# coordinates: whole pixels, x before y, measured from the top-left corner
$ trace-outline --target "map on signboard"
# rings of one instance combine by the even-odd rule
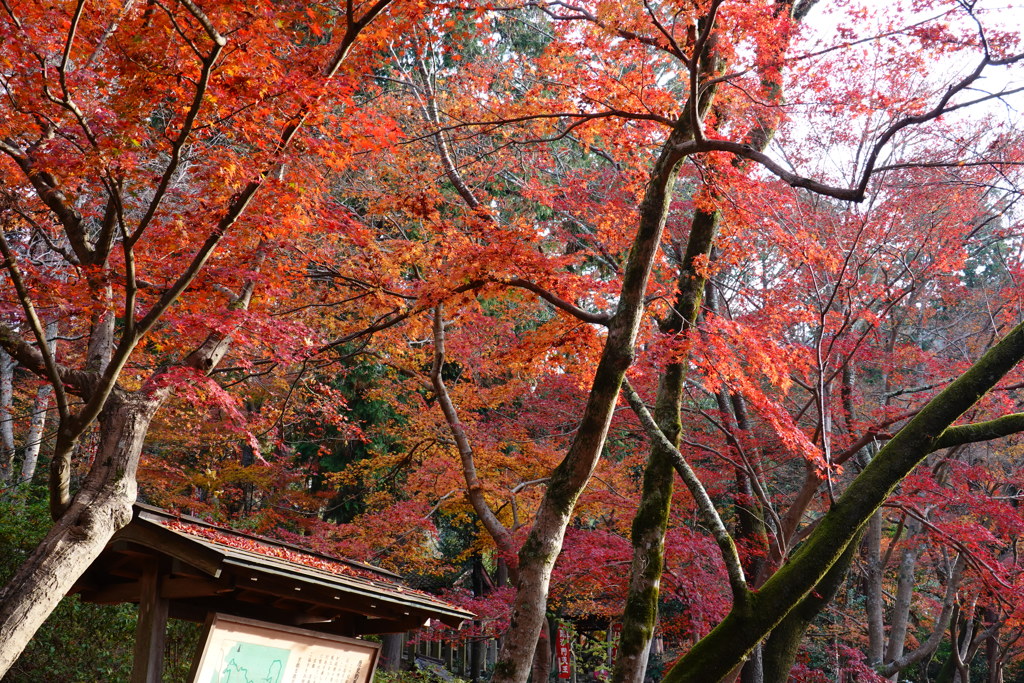
[[[193,667],[192,683],[370,683],[380,645],[374,643],[218,614],[208,623],[205,643]]]
[[[215,653],[212,661],[218,662],[208,682],[203,681],[200,683],[282,683],[282,678],[291,653],[290,649],[274,647],[252,643],[224,641],[227,648]]]

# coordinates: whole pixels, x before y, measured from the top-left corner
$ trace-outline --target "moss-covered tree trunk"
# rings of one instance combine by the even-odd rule
[[[580,425],[566,456],[553,471],[530,532],[519,554],[519,568],[510,622],[492,679],[493,683],[527,683],[535,648],[545,616],[551,573],[578,498],[587,484],[601,454],[626,370],[632,362],[635,342],[644,309],[644,298],[651,268],[659,246],[682,155],[676,148],[690,138],[688,117],[684,116],[670,134],[654,166],[639,212],[639,223],[626,266],[618,306],[608,325],[607,337]]]
[[[623,625],[617,657],[613,671],[613,680],[617,682],[639,682],[643,680],[658,610],[659,588],[664,562],[664,543],[673,492],[674,471],[671,454],[656,442],[651,449],[644,475],[641,499],[632,527],[633,555],[629,589],[623,615]],[[682,261],[675,306],[661,326],[665,334],[681,334],[692,328],[698,315],[707,279],[697,274],[695,266],[700,257],[707,258],[710,254],[720,218],[719,212],[698,211],[693,220],[688,246]],[[678,446],[681,432],[680,409],[686,374],[686,359],[667,365],[659,382],[654,415],[661,430],[673,445]]]
[[[924,406],[913,419],[892,438],[853,481],[786,565],[781,568],[742,606],[734,608],[712,632],[700,641],[670,669],[665,678],[666,683],[696,682],[705,683],[722,680],[764,638],[790,614],[828,573],[860,535],[862,528],[900,482],[932,451],[945,443],[944,434],[957,419],[983,396],[1024,357],[1024,324],[1020,324],[987,352],[968,370]],[[980,427],[956,428],[957,433],[982,431]]]
[[[657,615],[660,579],[664,564],[664,542],[673,489],[671,455],[658,442],[652,446],[645,473],[640,504],[631,529],[633,552],[630,585],[623,615],[623,627],[618,658],[614,664],[613,679],[616,683],[642,683]],[[662,331],[668,333],[684,333],[695,325],[708,281],[695,265],[699,262],[707,262],[713,252],[721,212],[696,210],[694,215],[686,249],[681,262],[674,309],[662,323]],[[680,409],[688,359],[684,357],[667,366],[659,383],[655,406],[655,420],[673,446],[678,446],[681,430]],[[775,131],[778,121],[766,119],[758,122],[749,135],[748,146],[757,151],[765,150]],[[779,0],[778,15],[787,14],[795,20],[802,20],[815,0],[802,3],[799,11],[794,11],[795,4],[789,0]],[[707,50],[701,57],[704,75],[710,75],[725,67],[715,56],[713,44],[710,40]],[[772,100],[781,100],[781,83],[766,80],[764,84],[770,92]],[[717,85],[705,89],[703,107],[710,107],[716,93]]]
[[[737,523],[737,534],[751,550],[744,558],[744,570],[747,576],[752,578],[752,586],[756,589],[767,575],[767,561],[771,548],[763,509],[754,492],[753,477],[758,476],[760,457],[755,447],[753,464],[755,472],[749,473],[740,467],[735,470],[736,489],[734,506]],[[733,415],[735,419],[730,424],[730,428],[749,433],[752,427],[749,420],[744,399],[740,394],[733,394],[727,399],[721,391],[718,398],[721,411],[727,415]],[[764,683],[764,658],[763,647],[760,643],[751,652],[741,670],[740,683]]]
[[[763,683],[785,683],[790,680],[790,673],[805,632],[817,614],[830,603],[842,585],[858,545],[857,541],[853,541],[840,559],[823,578],[811,593],[804,597],[800,602],[772,632],[762,648]]]
[[[617,683],[640,683],[643,679],[657,615],[660,579],[664,563],[664,542],[673,491],[673,470],[671,455],[660,443],[653,443],[646,467],[640,503],[632,527],[633,554],[630,584],[623,615],[623,627],[618,658],[614,665],[613,680]],[[708,279],[699,273],[698,263],[707,262],[713,250],[721,216],[720,211],[698,211],[694,213],[686,250],[681,261],[675,302],[671,312],[661,324],[662,332],[669,334],[684,334],[696,324]],[[680,412],[688,360],[685,356],[667,366],[659,383],[655,406],[655,418],[661,430],[674,446],[678,446],[681,431]],[[768,125],[757,130],[750,146],[760,150],[767,146],[773,129]]]

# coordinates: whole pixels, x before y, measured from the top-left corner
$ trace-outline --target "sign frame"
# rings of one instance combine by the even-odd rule
[[[187,680],[191,683],[202,683],[217,679],[220,662],[216,661],[215,648],[227,642],[240,642],[259,646],[280,648],[289,650],[289,662],[297,650],[301,653],[312,648],[322,653],[324,649],[369,658],[368,666],[356,670],[358,675],[345,678],[321,678],[311,679],[328,683],[371,683],[380,658],[381,644],[317,631],[241,617],[223,613],[210,613],[207,618],[196,654]],[[286,666],[281,672],[281,683],[301,683],[309,679],[300,677],[300,672]]]

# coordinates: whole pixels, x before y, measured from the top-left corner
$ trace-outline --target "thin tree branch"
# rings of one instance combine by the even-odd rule
[[[15,256],[6,238],[6,234],[0,231],[0,253],[4,258],[4,263],[15,289],[24,312],[37,342],[37,347],[43,361],[46,374],[54,388],[56,401],[61,421],[66,422],[69,416],[69,411],[67,398],[56,361],[47,341],[44,328],[35,310],[30,293],[22,278]]]
[[[430,379],[439,403],[459,452],[466,484],[466,493],[479,519],[508,561],[513,562],[516,555],[511,535],[491,509],[484,496],[483,487],[477,475],[473,450],[442,377],[442,372],[445,361],[445,340],[442,304],[437,304],[434,308],[433,330],[434,350]]]

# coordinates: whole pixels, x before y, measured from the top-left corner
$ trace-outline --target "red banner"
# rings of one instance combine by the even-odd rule
[[[571,647],[569,633],[560,625],[557,630],[556,647],[558,674],[558,679],[567,679],[571,678]]]

